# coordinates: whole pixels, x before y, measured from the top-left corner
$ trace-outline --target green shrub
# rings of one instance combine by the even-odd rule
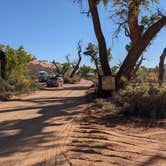
[[[13,88],[12,87],[9,83],[4,80],[0,78],[0,99],[3,100],[9,98],[10,94],[9,91],[12,91]]]
[[[162,87],[161,88],[156,84],[140,84],[138,85],[131,85],[127,86],[124,90],[122,90],[117,93],[113,95],[113,102],[116,106],[120,107],[120,112],[125,115],[129,116],[133,116],[143,118],[162,118],[166,117],[166,88]]]
[[[14,95],[21,93],[27,93],[31,91],[35,90],[39,88],[39,85],[36,81],[35,83],[35,80],[21,77],[13,78],[15,77],[11,77],[7,80],[0,79],[0,100],[5,100],[9,98]]]
[[[68,77],[70,76],[65,76],[64,79],[64,83],[74,84],[75,83],[80,81],[80,77],[79,76],[75,76],[72,78]]]

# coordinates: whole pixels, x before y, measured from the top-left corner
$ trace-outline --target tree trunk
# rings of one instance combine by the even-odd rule
[[[136,79],[137,75],[138,74],[136,74],[140,67],[144,59],[143,56],[141,58],[134,68],[134,70],[133,70],[131,75],[132,79]]]
[[[78,56],[79,58],[77,63],[72,72],[70,76],[70,78],[73,78],[79,68],[80,63],[82,59],[81,54],[82,49],[80,44],[81,42],[80,40],[78,43]]]
[[[7,61],[6,60],[6,56],[4,52],[2,51],[0,51],[0,55],[1,67],[1,78],[6,79],[7,77],[6,69],[6,65]]]
[[[133,44],[131,49],[129,50],[128,54],[120,68],[116,76],[116,88],[117,90],[121,87],[119,87],[120,79],[123,75],[126,79],[130,80],[131,76],[131,72],[133,71],[134,67],[135,66],[137,61],[142,54],[143,52],[150,43],[152,40],[161,29],[165,24],[166,26],[166,17],[162,17],[160,20],[155,23],[145,31],[145,33]]]
[[[158,79],[160,86],[162,85],[164,76],[164,62],[166,55],[166,48],[165,48],[161,56],[160,55],[159,69],[159,74]]]
[[[128,54],[120,68],[116,76],[116,87],[117,91],[120,87],[119,86],[120,82],[120,78],[123,76],[128,80],[130,80],[132,71],[133,71],[134,67],[135,66],[137,61],[146,47],[148,45],[145,45],[143,40],[139,40],[132,48],[128,53]]]
[[[100,21],[98,13],[97,4],[96,0],[88,0],[89,4],[89,6],[92,18],[93,24],[94,29],[96,37],[98,42],[99,48],[99,53],[100,59],[102,70],[104,75],[107,76],[111,75],[111,72],[109,64],[107,55],[107,51],[106,44],[104,36],[102,32]]]
[[[61,73],[63,77],[64,77],[64,76],[66,73],[68,69],[69,68],[63,67],[62,72],[63,73]]]
[[[56,72],[57,72],[59,76],[61,73],[59,66],[57,65],[55,61],[52,62],[56,68]]]
[[[80,58],[77,63],[72,72],[70,76],[70,78],[73,78],[79,68],[80,62],[81,62],[81,58]]]
[[[102,76],[101,76],[98,64],[97,60],[92,57],[94,61],[95,64],[98,77],[98,94],[101,95],[102,93]]]

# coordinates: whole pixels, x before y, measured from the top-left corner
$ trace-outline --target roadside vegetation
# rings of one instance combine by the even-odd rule
[[[86,14],[91,17],[96,38],[98,44],[89,43],[84,53],[95,65],[97,75],[94,75],[94,80],[98,80],[91,98],[96,98],[92,107],[96,107],[96,110],[101,113],[107,106],[108,114],[121,115],[129,117],[156,119],[165,118],[166,114],[165,106],[166,104],[166,86],[164,82],[165,80],[165,67],[164,62],[166,54],[165,48],[155,68],[148,68],[142,65],[142,63],[145,59],[143,54],[150,46],[157,35],[166,25],[166,17],[164,12],[159,8],[155,9],[154,6],[158,5],[161,1],[157,0],[140,0],[136,1],[128,0],[115,0],[111,1],[105,0],[88,0],[89,11],[81,9],[83,14]],[[98,7],[102,2],[108,11],[110,7],[109,17],[115,27],[114,37],[118,38],[120,33],[124,32],[125,37],[129,39],[129,43],[126,43],[127,54],[123,61],[119,64],[111,67],[109,63],[110,61],[108,51],[108,47],[105,38],[101,23]],[[112,77],[115,81],[115,89],[108,90],[106,94],[103,85],[103,77]],[[79,0],[75,1],[80,3],[82,8],[83,1]],[[103,111],[103,116],[105,115]]]
[[[155,83],[139,83],[135,84],[132,84],[128,85],[123,89],[119,90],[117,93],[113,93],[111,97],[103,98],[98,98],[96,94],[97,93],[91,93],[89,100],[90,104],[86,110],[86,114],[87,114],[90,121],[94,123],[99,123],[104,124],[108,126],[113,126],[117,124],[130,125],[131,127],[140,126],[148,127],[149,128],[150,126],[154,127],[164,126],[162,125],[166,123],[163,121],[166,117],[166,112],[165,108],[166,104],[166,87],[165,82],[162,87]]]
[[[120,116],[124,118],[124,119],[133,118],[138,118],[144,120],[148,119],[159,120],[165,118],[166,118],[166,112],[165,108],[166,104],[166,75],[164,72],[163,77],[162,85],[158,79],[158,76],[160,72],[160,70],[158,66],[154,68],[148,68],[144,66],[140,66],[136,74],[132,80],[128,81],[124,78],[121,79],[121,86],[122,88],[117,91],[112,91],[111,96],[106,95],[105,97],[104,93],[102,96],[98,94],[98,90],[94,87],[91,91],[90,100],[91,103],[88,109],[93,117],[98,116],[102,119],[102,118],[107,117],[108,123],[111,122],[111,118],[116,117],[116,118]],[[166,66],[163,68],[166,69]]]
[[[0,99],[6,99],[10,97],[19,93],[26,93],[36,89],[37,85],[37,84],[33,78],[31,76],[28,70],[28,65],[30,61],[34,59],[34,57],[30,54],[25,51],[22,45],[18,49],[14,49],[7,45],[8,46],[1,45],[0,47],[1,53],[2,51],[5,56],[5,62],[4,60],[3,62],[1,58],[1,65],[0,74],[1,72],[0,82]]]

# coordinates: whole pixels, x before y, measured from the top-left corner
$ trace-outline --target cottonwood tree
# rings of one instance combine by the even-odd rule
[[[95,65],[98,78],[98,91],[101,92],[102,90],[102,74],[100,68],[100,60],[98,54],[99,54],[99,50],[97,46],[92,43],[89,43],[87,49],[86,47],[86,52],[85,50],[84,55],[89,56],[92,63],[94,63],[94,65]]]
[[[98,12],[98,10],[97,6],[100,1],[101,0],[88,0],[89,8],[90,13],[91,13],[93,24],[94,29],[97,40],[98,41],[99,53],[100,60],[103,73],[104,76],[108,76],[111,75],[111,72],[107,56],[107,49],[106,45],[105,38],[102,31],[100,20]],[[106,1],[102,1],[105,3],[106,3]]]
[[[131,42],[131,47],[116,76],[116,85],[118,91],[119,86],[120,78],[123,76],[130,80],[133,69],[141,55],[160,31],[166,24],[166,17],[159,9],[151,13],[152,5],[160,1],[158,0],[110,0],[115,10],[113,15],[111,18],[113,19],[114,23],[118,25],[117,34],[122,29],[124,29],[125,35],[130,38]],[[103,75],[111,75],[109,64],[106,55],[106,49],[107,51],[105,39],[103,34],[100,22],[100,18],[99,18],[97,5],[102,1],[106,4],[109,0],[93,0],[88,0],[89,7],[90,9],[88,13],[90,13],[92,17],[93,24],[96,37],[98,41],[99,49],[99,53],[101,65],[103,71]],[[113,10],[113,8],[110,9]]]
[[[118,72],[116,78],[117,86],[118,88],[118,83],[121,77],[121,76],[125,76],[128,80],[131,78],[131,74],[136,63],[144,51],[152,41],[154,38],[158,33],[166,24],[166,17],[159,9],[153,13],[151,14],[150,12],[152,5],[158,2],[158,0],[113,0],[113,5],[115,8],[114,14],[112,18],[114,22],[118,25],[117,32],[118,33],[123,28],[125,32],[125,35],[130,38],[131,42],[131,47],[127,55]],[[149,12],[145,16],[145,10]]]
[[[34,58],[31,54],[25,51],[23,46],[21,46],[17,49],[12,48],[8,45],[4,46],[5,45],[0,45],[0,52],[1,70],[1,76],[2,78],[7,80],[12,78],[17,79],[17,78],[23,81],[24,81],[23,78],[28,79],[29,79],[29,70],[28,72],[27,68],[29,64]]]
[[[98,4],[101,2],[103,2],[105,6],[107,4],[108,0],[87,0],[88,2],[89,10],[87,12],[83,12],[81,13],[86,13],[88,16],[91,15],[93,24],[93,26],[96,38],[98,42],[99,50],[99,56],[101,64],[101,66],[103,73],[104,76],[110,76],[111,74],[111,72],[108,59],[107,58],[107,48],[105,38],[103,34],[101,25],[98,11]],[[74,0],[74,2],[78,2],[82,4],[82,0]]]
[[[89,43],[87,47],[86,48],[86,52],[85,50],[84,55],[89,56],[92,63],[94,63],[94,66],[95,64],[98,80],[98,92],[101,93],[102,91],[102,79],[103,71],[101,69],[101,63],[99,55],[99,47],[92,43]],[[110,61],[112,57],[111,55],[111,51],[109,47],[107,50],[107,60]]]

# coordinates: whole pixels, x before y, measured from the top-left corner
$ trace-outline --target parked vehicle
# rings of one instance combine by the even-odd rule
[[[54,76],[54,77],[49,78],[47,82],[47,87],[58,87],[63,86],[64,82],[63,78],[61,77]]]
[[[38,78],[39,82],[46,82],[48,79],[48,73],[45,71],[39,71],[39,73]]]

